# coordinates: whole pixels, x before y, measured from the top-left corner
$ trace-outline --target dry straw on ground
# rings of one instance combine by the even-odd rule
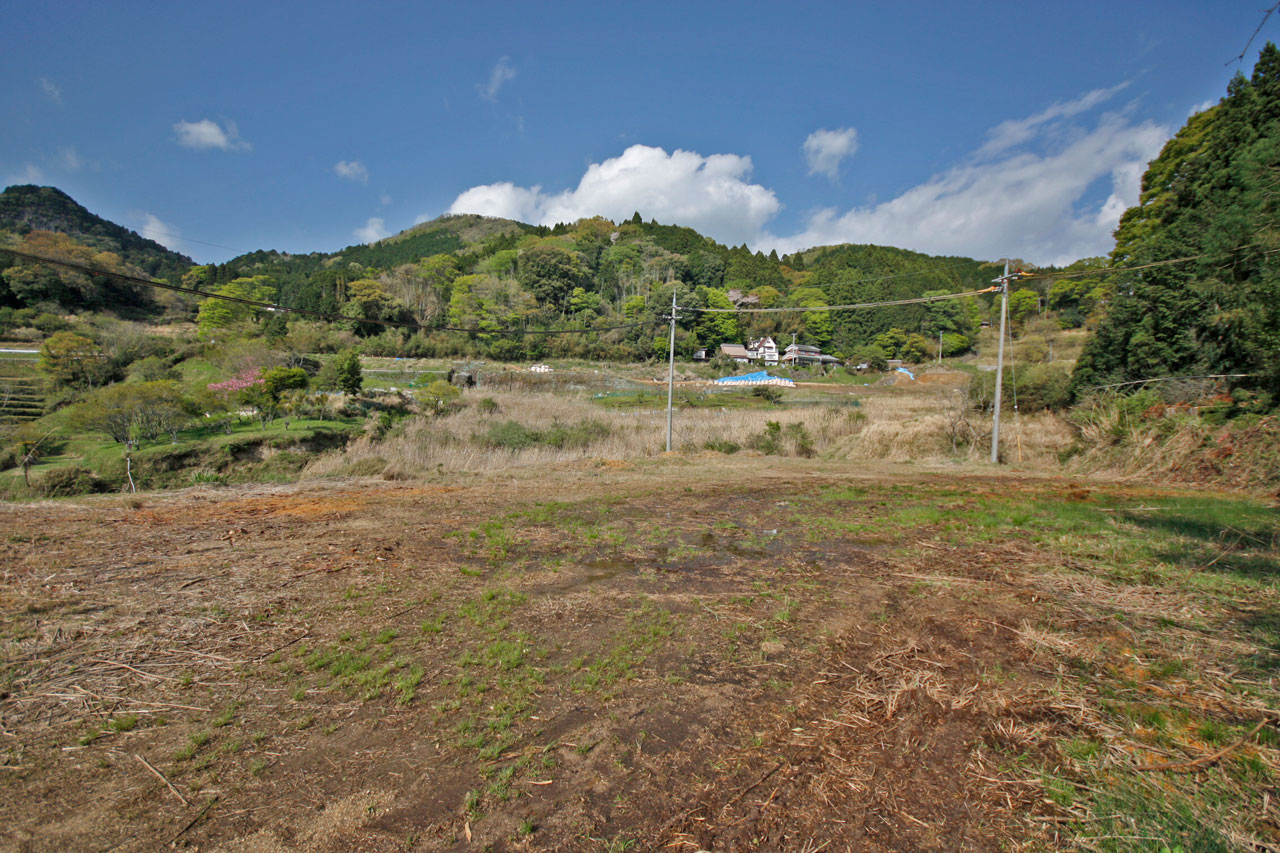
[[[637,459],[659,455],[665,450],[666,416],[663,408],[615,409],[598,406],[580,395],[522,391],[486,391],[469,391],[459,409],[439,417],[416,416],[384,439],[365,437],[341,452],[320,457],[307,468],[306,475],[375,474],[396,478],[446,472],[489,472],[513,467],[562,463],[588,459]],[[784,431],[804,427],[815,455],[839,459],[934,462],[982,460],[988,452],[991,426],[952,390],[868,395],[859,398],[860,406],[849,406],[847,397],[833,397],[833,405],[755,408],[676,408],[672,449],[682,453],[698,453],[730,443],[749,451],[752,438],[763,433],[771,421],[779,423]],[[1007,421],[1002,434],[1002,454],[1010,461],[1038,464],[1051,463],[1071,439],[1070,429],[1056,416],[1040,414]],[[558,447],[540,443],[516,449],[486,445],[484,438],[493,425],[509,421],[537,431],[591,424],[590,438]],[[486,397],[498,405],[489,411],[476,403]]]

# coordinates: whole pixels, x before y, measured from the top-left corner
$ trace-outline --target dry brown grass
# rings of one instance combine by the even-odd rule
[[[666,418],[664,409],[610,409],[594,404],[580,394],[488,389],[469,393],[460,409],[438,418],[416,417],[385,439],[362,438],[341,452],[321,456],[306,469],[305,475],[378,474],[394,479],[448,472],[481,473],[505,469],[595,459],[636,460],[659,455],[665,450]],[[815,455],[839,459],[932,462],[984,460],[989,452],[990,425],[974,412],[965,410],[962,396],[953,389],[868,395],[859,407],[817,405],[800,408],[771,407],[744,409],[682,408],[675,410],[673,448],[680,453],[704,453],[709,443],[730,442],[744,448],[774,420],[784,428],[801,424],[810,437]],[[1036,466],[1056,464],[1056,454],[1071,442],[1070,429],[1054,415],[1041,414],[1007,419],[1002,430],[1002,453],[1006,460]],[[493,425],[509,420],[536,431],[594,421],[599,437],[579,446],[555,447],[539,444],[519,449],[486,446],[481,439]],[[475,403],[485,395],[497,403],[497,411],[486,412]]]

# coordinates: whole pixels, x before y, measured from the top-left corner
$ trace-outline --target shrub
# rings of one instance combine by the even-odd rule
[[[704,443],[704,449],[725,454],[733,454],[738,452],[741,448],[740,444],[724,439],[714,439]]]
[[[478,438],[479,443],[490,448],[503,448],[514,451],[524,449],[537,443],[539,437],[537,432],[511,420],[490,424],[487,432]]]
[[[783,396],[781,391],[778,387],[772,386],[763,385],[752,388],[752,394],[767,401],[772,404],[776,404],[780,402]]]
[[[748,446],[752,449],[767,455],[794,455],[807,458],[815,455],[812,437],[803,423],[791,423],[784,428],[778,421],[768,421],[764,431],[753,436],[748,440]]]
[[[559,449],[580,449],[609,436],[612,432],[607,424],[592,418],[569,424],[555,423],[544,431],[530,428],[511,420],[490,424],[486,432],[475,437],[477,442],[488,448],[502,448],[514,451],[537,445],[542,445]]]
[[[1026,413],[1044,410],[1063,410],[1070,404],[1069,385],[1070,379],[1069,366],[1060,363],[1037,365],[1025,365],[1017,368],[1005,367],[1002,407],[1012,407],[1016,401],[1020,411]],[[969,387],[970,399],[976,407],[983,411],[990,411],[994,400],[995,372],[983,372],[977,373]]]
[[[557,423],[539,435],[539,442],[558,449],[580,449],[609,436],[611,432],[607,424],[593,419],[586,419],[573,424],[561,424]]]
[[[67,466],[54,469],[45,474],[35,487],[38,492],[47,497],[61,497],[79,495],[105,491],[105,483],[89,469],[77,466]]]
[[[779,455],[781,451],[781,423],[776,421],[768,421],[764,431],[749,438],[748,447],[759,452],[769,455]]]
[[[415,392],[416,397],[424,412],[429,412],[443,414],[449,409],[451,404],[461,395],[460,390],[445,380],[437,379]]]

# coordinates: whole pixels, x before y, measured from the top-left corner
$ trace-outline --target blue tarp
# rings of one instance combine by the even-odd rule
[[[895,368],[897,372],[905,374],[914,381],[915,377],[913,373],[904,367]]]
[[[770,384],[792,386],[796,383],[787,378],[770,376],[765,370],[738,376],[728,376],[716,380],[716,384],[742,384],[746,385],[757,384]]]

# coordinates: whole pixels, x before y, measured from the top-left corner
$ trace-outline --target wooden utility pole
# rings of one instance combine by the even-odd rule
[[[1000,285],[1001,295],[1001,312],[999,332],[998,354],[995,383],[992,439],[990,461],[994,464],[999,464],[999,438],[1000,412],[1002,401],[1002,385],[1005,337],[1008,308],[1008,291],[1009,269],[1008,259],[1006,257],[1003,275],[994,282]]]
[[[669,366],[668,388],[667,417],[666,452],[672,452],[673,417],[672,410],[673,402],[674,367],[674,348],[676,321],[676,294],[673,287],[671,307],[670,331]]]

